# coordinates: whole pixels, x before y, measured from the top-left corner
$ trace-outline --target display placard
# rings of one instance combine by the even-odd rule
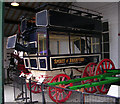
[[[58,57],[53,57],[49,58],[52,60],[50,60],[51,64],[50,68],[51,66],[51,69],[57,69],[64,68],[74,67],[78,68],[76,67],[81,67],[86,65],[91,62],[93,62],[98,63],[100,59],[99,55],[95,56],[91,56],[85,55],[87,56],[72,56]]]

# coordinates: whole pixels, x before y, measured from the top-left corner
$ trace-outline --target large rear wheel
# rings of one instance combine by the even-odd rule
[[[63,89],[53,87],[49,87],[49,96],[54,102],[61,103],[66,101],[70,96],[72,92],[73,91],[67,91]],[[70,77],[65,74],[58,74],[60,75],[56,75],[51,81],[51,83],[54,82],[66,81],[70,80]],[[73,85],[71,82],[70,84],[66,84],[60,85],[62,84],[57,85],[57,87],[65,88],[73,86]]]
[[[104,59],[100,62],[99,62],[96,68],[96,75],[103,74],[107,72],[106,70],[116,69],[115,68],[115,66],[113,62],[111,61],[113,60],[108,59]],[[104,94],[106,94],[108,92],[110,85],[111,84],[103,84],[105,85],[97,86],[97,88],[99,91],[100,92]],[[106,79],[104,79],[100,80],[96,79],[96,81],[102,81]]]
[[[85,68],[85,69],[82,75],[82,78],[87,77],[94,76],[95,74],[95,67],[98,65],[95,63],[89,63]],[[90,88],[85,88],[85,91],[89,93],[95,93],[97,91],[96,87],[88,87]],[[83,84],[91,83],[95,81],[95,79],[90,79],[82,81],[82,85]]]

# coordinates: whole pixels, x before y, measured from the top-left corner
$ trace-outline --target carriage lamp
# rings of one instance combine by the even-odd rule
[[[19,6],[19,3],[15,2],[17,1],[15,0],[10,4],[13,6]]]

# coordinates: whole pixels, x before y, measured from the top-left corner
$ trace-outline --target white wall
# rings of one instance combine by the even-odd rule
[[[109,24],[109,30],[110,38],[109,36],[110,40],[109,38],[110,42],[110,59],[112,59],[115,64],[116,68],[120,67],[120,63],[118,62],[120,62],[120,58],[117,57],[120,56],[120,54],[119,56],[120,52],[119,50],[118,52],[118,47],[120,47],[120,44],[119,44],[118,43],[118,4],[117,2],[111,3],[101,3],[97,2],[99,3],[74,3],[74,5],[81,6],[87,8],[88,6],[88,8],[102,13],[103,15],[103,20],[108,20]],[[119,52],[119,54],[117,53]],[[120,40],[119,42],[120,43]]]
[[[4,56],[3,61],[4,67],[3,65],[5,73],[5,78],[7,78],[7,69],[9,65],[9,61],[10,63],[9,58],[8,56],[7,58],[8,54],[6,53],[10,53],[14,50],[10,49],[8,50],[6,49],[7,37],[4,37],[4,51],[3,49],[4,53]]]
[[[99,13],[100,11],[103,15],[103,20],[108,20],[109,24],[109,35],[110,49],[110,59],[112,59],[117,69],[119,66],[118,61],[119,63],[118,58],[118,3],[111,3],[111,5],[105,6],[101,8],[99,8]]]
[[[119,35],[120,33],[120,1],[118,4],[118,28],[119,26],[118,30]],[[120,36],[118,36],[118,59],[119,69],[120,67]]]
[[[69,54],[69,41],[67,40],[60,40],[60,54]]]
[[[57,40],[52,40],[50,39],[49,43],[50,41],[50,50],[51,54],[57,54]]]

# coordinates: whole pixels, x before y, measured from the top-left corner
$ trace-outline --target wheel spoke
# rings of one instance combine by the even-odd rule
[[[86,70],[87,75],[90,76],[89,72]]]
[[[106,70],[104,70],[104,73],[106,73]]]
[[[35,86],[36,84],[35,82],[31,87],[31,88]]]
[[[63,92],[67,97],[67,94],[64,90]]]
[[[103,84],[101,89],[103,92],[104,86]]]
[[[102,69],[104,69],[103,63],[102,65],[101,63]]]
[[[60,93],[58,91],[57,100],[60,100]]]
[[[55,92],[55,89],[54,89],[52,90],[51,91],[51,92]]]
[[[57,90],[56,93],[56,102],[58,102],[57,99]]]
[[[111,69],[115,69],[115,67],[113,65]]]
[[[63,99],[63,93],[61,93],[61,99]]]
[[[92,68],[92,72],[94,75],[94,70],[95,66],[94,64]]]
[[[95,90],[95,87],[93,87],[93,90]]]
[[[65,88],[70,87],[70,84],[64,86]]]
[[[54,98],[57,93],[55,92],[53,96]]]
[[[37,86],[35,84],[34,91],[35,91]]]
[[[99,68],[99,71],[98,69],[97,74],[101,74],[103,72],[100,70],[102,68]]]
[[[91,66],[89,66],[89,71],[91,76]]]
[[[109,61],[108,69],[110,69],[110,63]]]
[[[105,61],[105,69],[107,69],[107,61]]]
[[[90,80],[86,80],[86,81],[83,82],[85,83],[90,82],[88,81]]]
[[[47,81],[48,78],[46,78],[45,77],[44,82]]]
[[[55,80],[52,82],[57,82],[57,80]]]
[[[44,84],[51,82],[49,81],[51,80],[47,80],[46,83],[44,80]]]
[[[87,75],[84,75],[84,77],[87,77]]]
[[[108,91],[105,87],[105,92],[107,92]]]
[[[64,78],[63,76],[62,81],[64,81],[65,77]]]
[[[37,86],[37,90],[39,93],[39,86]]]
[[[58,77],[58,82],[60,82],[60,77]]]

